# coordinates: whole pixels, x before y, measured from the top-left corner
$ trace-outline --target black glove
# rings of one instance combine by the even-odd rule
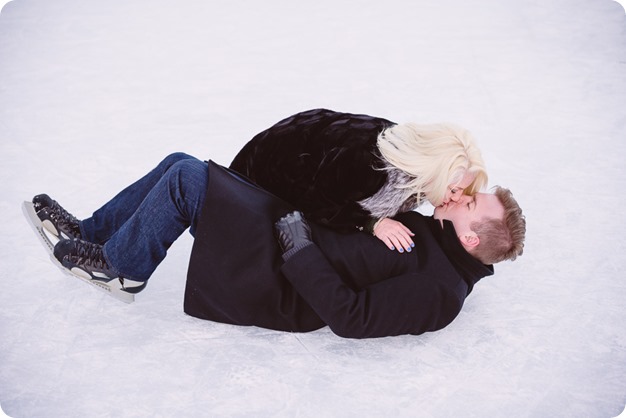
[[[283,252],[283,258],[285,261],[299,250],[313,243],[311,239],[311,231],[307,222],[299,211],[294,211],[280,218],[275,224],[275,228],[278,241]]]

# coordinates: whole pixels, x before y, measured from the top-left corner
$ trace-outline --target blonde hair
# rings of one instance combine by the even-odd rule
[[[466,130],[455,125],[446,123],[420,125],[413,123],[395,125],[384,130],[378,137],[378,148],[384,158],[392,167],[387,167],[388,171],[394,167],[403,171],[411,177],[409,183],[397,186],[406,189],[406,200],[414,195],[418,195],[418,201],[429,200],[435,207],[442,203],[449,186],[461,181],[467,171],[476,177],[471,185],[465,189],[464,194],[473,195],[486,186],[488,178],[483,160],[471,134]]]
[[[526,221],[521,209],[509,190],[495,185],[495,193],[494,193],[504,208],[504,214],[502,219],[486,219],[472,224],[471,229],[476,233],[479,238],[479,245],[472,250],[471,254],[485,264],[493,264],[505,260],[514,260],[523,253],[526,228]]]

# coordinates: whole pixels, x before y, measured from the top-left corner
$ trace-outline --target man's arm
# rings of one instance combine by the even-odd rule
[[[283,273],[298,292],[310,305],[335,334],[348,338],[359,338],[378,337],[408,334],[419,334],[440,329],[448,325],[458,314],[463,303],[453,290],[431,279],[422,277],[418,274],[408,274],[389,278],[359,291],[355,291],[345,284],[316,245],[312,244],[301,249],[287,259],[282,268]]]

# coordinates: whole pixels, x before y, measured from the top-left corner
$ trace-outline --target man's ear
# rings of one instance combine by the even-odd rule
[[[480,241],[480,240],[476,233],[472,231],[468,231],[458,236],[463,246],[469,249],[474,248],[479,245]]]

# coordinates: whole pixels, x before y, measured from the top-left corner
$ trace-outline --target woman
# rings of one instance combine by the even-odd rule
[[[391,218],[398,213],[413,209],[427,200],[434,206],[460,201],[476,193],[487,184],[487,176],[482,158],[469,132],[451,124],[418,125],[413,123],[397,124],[384,119],[370,116],[336,112],[325,109],[314,109],[291,116],[257,135],[247,143],[234,159],[230,167],[304,212],[307,218],[335,229],[347,231],[357,228],[371,233],[380,239],[391,249],[410,251],[413,245],[412,231]]]

